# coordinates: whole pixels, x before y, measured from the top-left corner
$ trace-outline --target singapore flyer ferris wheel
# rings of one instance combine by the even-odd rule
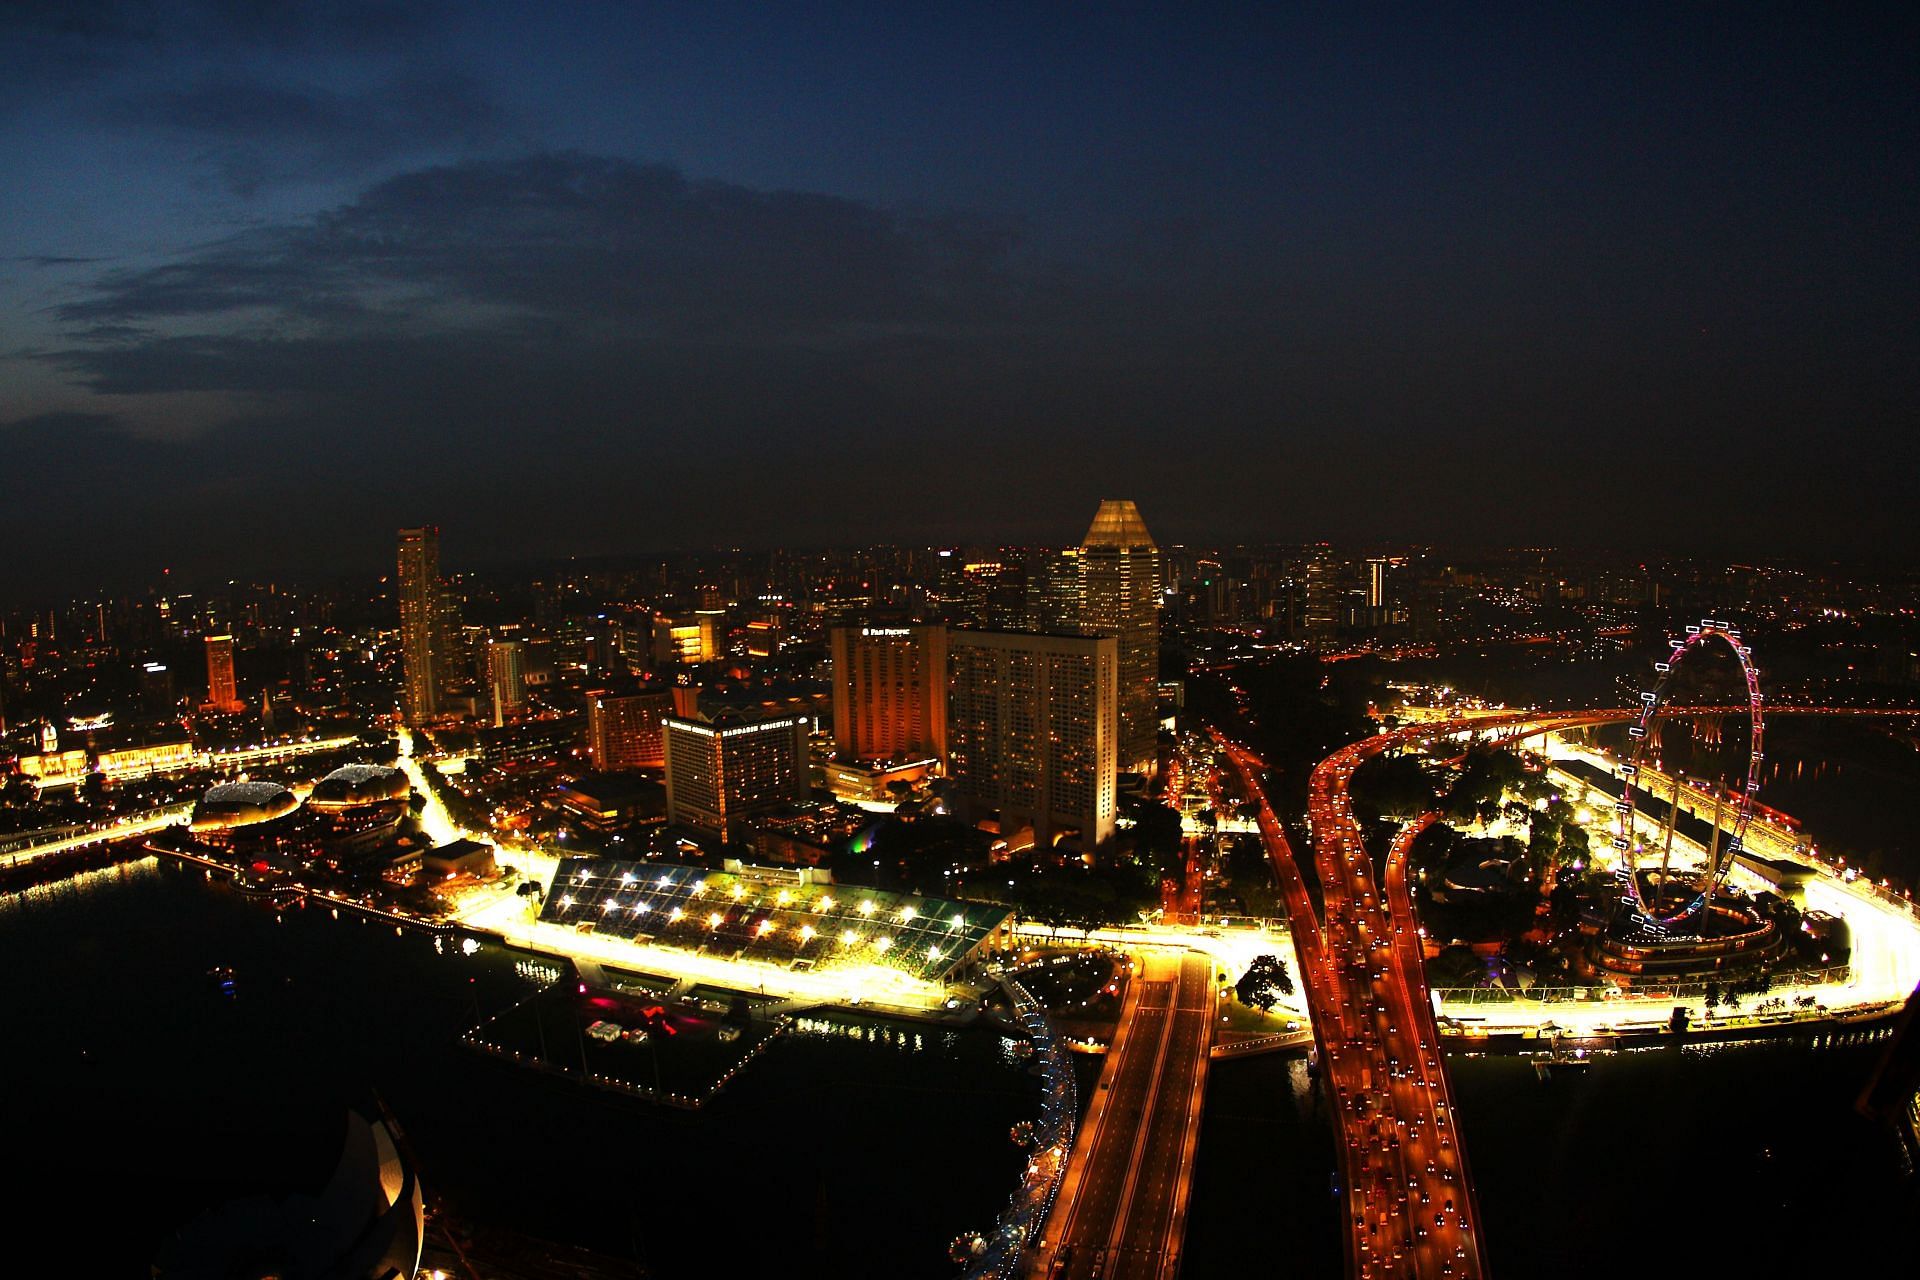
[[[1725,622],[1707,619],[1686,628],[1684,636],[1670,640],[1667,660],[1654,664],[1658,679],[1653,690],[1641,693],[1641,708],[1629,727],[1628,759],[1621,769],[1621,795],[1616,805],[1618,825],[1613,844],[1619,855],[1617,873],[1623,888],[1622,902],[1644,926],[1661,933],[1706,915],[1715,891],[1742,849],[1760,785],[1764,730],[1758,670],[1740,632]],[[1678,881],[1681,892],[1675,895],[1663,852],[1657,879],[1639,865],[1637,794],[1646,787],[1648,748],[1657,749],[1661,729],[1669,715],[1674,676],[1688,659],[1715,643],[1726,645],[1737,659],[1744,679],[1750,730],[1745,778],[1730,779],[1729,806],[1723,821],[1716,801],[1715,836],[1697,882]],[[1717,848],[1720,827],[1729,832],[1724,848]]]

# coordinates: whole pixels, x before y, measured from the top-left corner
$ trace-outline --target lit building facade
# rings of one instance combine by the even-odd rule
[[[663,689],[629,693],[601,690],[588,693],[588,750],[594,770],[603,772],[642,768],[657,769],[665,767],[664,719],[673,711],[671,691]]]
[[[441,621],[439,551],[439,531],[436,525],[399,530],[396,580],[402,650],[404,715],[409,724],[424,724],[439,715],[439,635]]]
[[[1388,604],[1388,573],[1390,566],[1390,561],[1383,557],[1368,558],[1367,565],[1368,575],[1366,593],[1366,605],[1369,610],[1377,613],[1386,609]]]
[[[713,612],[699,612],[685,615],[656,615],[653,624],[653,654],[656,664],[673,662],[688,665],[714,661],[720,656],[721,648],[719,631],[721,615]]]
[[[525,709],[527,687],[525,654],[521,642],[509,640],[490,641],[487,650],[488,684],[492,702],[494,724],[498,726]]]
[[[230,714],[241,710],[245,707],[238,696],[234,665],[234,643],[231,635],[209,635],[205,639],[208,690],[207,709]]]
[[[939,623],[903,625],[843,625],[832,628],[830,640],[834,675],[833,708],[836,753],[845,758],[869,761],[946,760],[947,751],[947,627]]]
[[[1117,712],[1118,640],[1110,635],[955,630],[950,636],[949,771],[966,814],[975,821],[997,812],[1003,836],[1031,824],[1037,844],[1048,845],[1070,830],[1078,833],[1085,848],[1101,844],[1113,835],[1116,807],[1118,747]]]
[[[1160,641],[1161,555],[1132,500],[1102,500],[1080,549],[1081,630],[1117,639],[1117,726],[1119,767],[1151,773],[1156,766],[1158,733],[1157,698]]]
[[[668,716],[664,721],[668,821],[729,839],[744,836],[744,821],[757,814],[809,801],[811,793],[807,744],[809,721],[807,716],[777,715],[759,718],[725,716],[712,722]]]
[[[1335,641],[1339,629],[1341,609],[1340,567],[1326,547],[1318,547],[1305,567],[1305,600],[1304,633],[1308,642],[1317,647],[1329,646]]]

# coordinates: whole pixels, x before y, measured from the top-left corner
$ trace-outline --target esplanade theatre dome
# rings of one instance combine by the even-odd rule
[[[334,770],[315,784],[308,801],[309,807],[319,810],[345,809],[406,798],[410,791],[406,775],[398,769],[370,764],[350,764]]]
[[[190,822],[192,832],[226,831],[270,821],[291,814],[298,807],[299,801],[290,790],[281,784],[269,782],[236,782],[219,784],[209,789],[196,804]]]

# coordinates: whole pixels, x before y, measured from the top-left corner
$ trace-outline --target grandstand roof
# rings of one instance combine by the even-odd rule
[[[774,881],[674,864],[583,858],[563,859],[539,913],[542,920],[570,926],[589,925],[595,933],[803,969],[865,964],[888,966],[925,981],[941,981],[1011,916],[1010,908],[993,904],[885,892],[858,887]]]

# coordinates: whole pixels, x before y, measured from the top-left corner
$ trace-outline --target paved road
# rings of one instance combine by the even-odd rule
[[[1067,1258],[1063,1273],[1075,1280],[1095,1276],[1144,1280],[1173,1275],[1183,1227],[1213,1014],[1212,962],[1207,957],[1187,955],[1176,960],[1150,955],[1144,962],[1114,1056],[1103,1076],[1103,1093],[1077,1177],[1070,1175],[1071,1203],[1063,1205],[1059,1258]]]
[[[1165,1051],[1146,1128],[1137,1148],[1131,1193],[1106,1273],[1118,1280],[1153,1280],[1173,1274],[1184,1226],[1193,1151],[1202,1107],[1214,1004],[1211,961],[1204,956],[1182,957]]]

